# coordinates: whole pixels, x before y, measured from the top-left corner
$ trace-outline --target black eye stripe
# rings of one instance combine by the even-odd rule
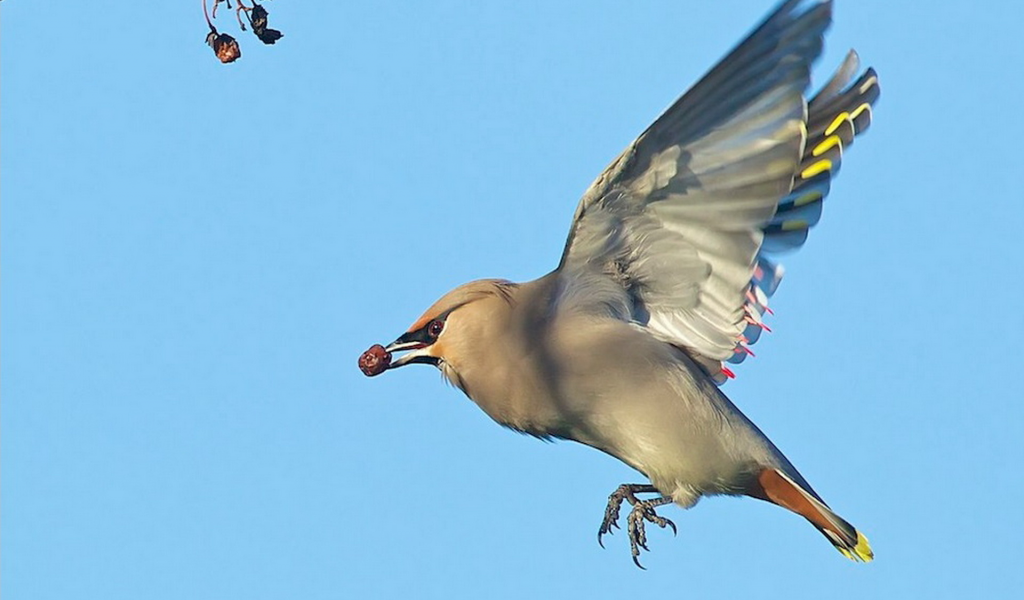
[[[417,342],[427,345],[433,344],[440,333],[440,330],[437,335],[430,335],[430,328],[436,323],[441,323],[443,331],[444,319],[448,318],[448,312],[438,318],[430,321],[424,326],[414,331],[403,334],[396,342],[401,343]]]
[[[448,317],[453,311],[462,306],[462,303],[440,314],[425,325],[419,329],[403,334],[395,343],[399,343],[418,342],[427,345],[433,344],[436,340],[438,336],[431,336],[428,331],[433,323],[440,322],[442,325],[442,331]],[[439,330],[438,335],[441,335]]]
[[[420,329],[415,331],[404,333],[395,343],[403,344],[413,342],[429,345],[435,340],[429,337],[424,329]]]

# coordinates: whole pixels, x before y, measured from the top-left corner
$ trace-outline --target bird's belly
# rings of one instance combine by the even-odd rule
[[[762,448],[757,431],[724,398],[698,367],[673,349],[641,347],[604,349],[600,355],[588,353],[598,364],[580,362],[563,372],[565,403],[572,414],[566,421],[576,423],[569,437],[612,455],[646,475],[659,490],[684,506],[692,505],[701,495],[740,493],[756,468]]]
[[[739,493],[755,462],[743,450],[743,444],[737,443],[737,435],[726,423],[701,415],[691,415],[677,408],[651,410],[646,406],[624,406],[618,417],[615,410],[605,414],[607,418],[598,417],[597,421],[603,423],[614,418],[615,424],[599,426],[601,433],[595,436],[591,444],[618,458],[647,476],[655,487],[684,506],[692,505],[701,495]]]

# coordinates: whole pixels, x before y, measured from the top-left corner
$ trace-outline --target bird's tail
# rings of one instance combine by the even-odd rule
[[[866,537],[849,523],[835,513],[812,492],[804,488],[778,469],[764,469],[757,477],[758,485],[757,496],[790,510],[806,518],[845,556],[851,560],[868,562],[873,559],[873,552]]]

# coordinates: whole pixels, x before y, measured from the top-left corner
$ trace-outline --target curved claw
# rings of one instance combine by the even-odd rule
[[[666,524],[672,529],[674,537],[675,536],[679,535],[678,534],[677,528],[673,521],[669,519],[664,519]]]
[[[617,521],[623,497],[618,491],[609,496],[609,500],[605,512],[604,518],[598,533],[598,541],[600,546],[604,548],[602,536],[606,533],[612,534],[614,528],[620,528]]]
[[[599,545],[604,549],[603,540],[603,534],[613,534],[613,528],[619,528],[618,524],[614,521],[605,521],[602,525],[598,532],[597,537]]]
[[[658,491],[653,486],[634,484],[624,484],[609,496],[604,518],[598,532],[598,543],[604,549],[603,535],[613,533],[613,529],[620,528],[618,518],[622,503],[627,500],[632,507],[628,515],[626,530],[628,534],[633,562],[639,569],[646,570],[639,560],[641,551],[650,551],[647,542],[645,523],[657,524],[660,528],[671,527],[674,535],[678,534],[675,523],[657,514],[654,509],[659,506],[673,502],[670,496],[664,496],[651,500],[641,501],[635,495],[639,493],[654,493]]]

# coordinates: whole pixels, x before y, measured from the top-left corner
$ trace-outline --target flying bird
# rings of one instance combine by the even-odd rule
[[[648,547],[645,524],[676,528],[656,510],[671,502],[688,509],[709,494],[749,496],[781,506],[805,518],[850,560],[870,561],[874,557],[866,536],[834,512],[768,437],[718,387],[734,374],[728,365],[742,361],[766,327],[762,320],[783,273],[778,254],[800,247],[818,218],[844,153],[869,125],[880,88],[874,69],[862,70],[852,49],[829,81],[808,99],[811,65],[819,56],[832,13],[831,0],[783,1],[755,30],[669,108],[598,176],[579,201],[557,269],[524,284],[491,278],[467,283],[444,295],[389,346],[373,346],[360,357],[359,365],[367,376],[415,363],[434,365],[497,423],[532,436],[576,441],[617,457],[650,482],[623,484],[610,495],[597,540],[617,526],[622,502],[630,504],[626,528],[634,563]]]

